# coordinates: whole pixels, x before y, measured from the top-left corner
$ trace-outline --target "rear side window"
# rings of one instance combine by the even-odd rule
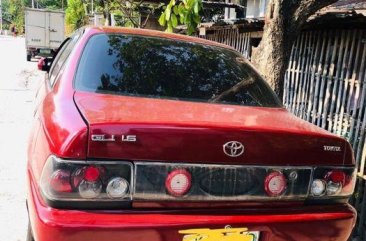
[[[50,75],[50,83],[52,87],[57,77],[65,63],[74,47],[76,44],[80,36],[80,31],[77,31],[71,38],[66,41],[56,56],[50,71],[49,77]]]
[[[228,49],[167,39],[140,36],[99,34],[91,37],[82,54],[75,80],[75,89],[80,90],[101,93],[158,98],[165,98],[192,101],[233,104],[249,106],[280,107],[280,102],[273,92],[265,82],[240,54]]]
[[[64,42],[61,48],[57,54],[54,60],[49,73],[51,86],[53,86],[54,81],[56,77],[56,76],[59,72],[63,63],[63,61],[61,61],[61,56],[63,60],[65,55],[66,57],[66,50],[71,40],[67,38],[66,42]]]

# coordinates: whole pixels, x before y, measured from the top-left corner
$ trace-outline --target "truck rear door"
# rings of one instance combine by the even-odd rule
[[[49,12],[49,45],[51,49],[55,49],[58,48],[64,39],[64,13],[53,12]]]
[[[25,23],[26,37],[26,43],[27,47],[42,48],[46,46],[48,46],[46,34],[46,27],[48,22],[47,19],[47,13],[42,11],[37,11],[27,10],[26,13]]]

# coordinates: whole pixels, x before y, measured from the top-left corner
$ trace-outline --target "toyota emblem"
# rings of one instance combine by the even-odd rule
[[[225,143],[223,146],[223,150],[225,154],[231,157],[237,157],[243,154],[244,152],[244,145],[241,143],[237,141],[232,141]]]

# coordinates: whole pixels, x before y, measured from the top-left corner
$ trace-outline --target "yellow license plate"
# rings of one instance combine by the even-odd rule
[[[251,232],[246,228],[226,228],[224,229],[196,229],[180,230],[179,233],[184,235],[182,241],[259,241],[259,231]]]

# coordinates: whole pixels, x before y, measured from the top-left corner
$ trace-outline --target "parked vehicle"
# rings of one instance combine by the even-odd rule
[[[355,222],[356,212],[347,202],[354,189],[356,174],[353,153],[348,142],[290,114],[258,73],[238,52],[224,45],[198,38],[139,29],[99,27],[82,28],[63,42],[55,59],[41,59],[39,68],[48,72],[37,97],[39,104],[35,112],[35,122],[28,149],[28,195],[27,200],[30,222],[28,240],[43,241],[49,240],[60,241],[104,240],[175,241],[201,240],[212,241],[232,240],[243,241],[273,240],[280,241],[290,240],[347,241]]]
[[[26,52],[26,57],[27,61],[30,61],[32,57],[39,56],[51,56],[57,49],[65,38],[65,33],[64,20],[65,16],[64,12],[60,11],[56,11],[44,9],[25,8],[25,26]]]

